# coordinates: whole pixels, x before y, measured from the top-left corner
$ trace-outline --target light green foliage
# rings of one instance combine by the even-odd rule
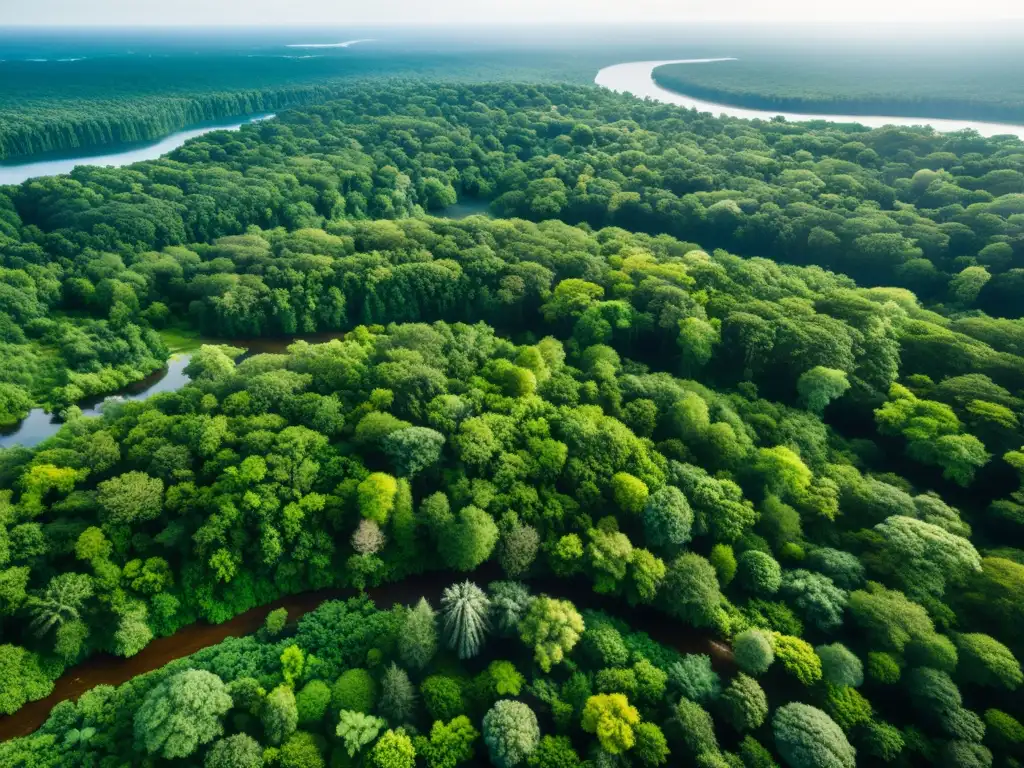
[[[278,755],[279,765],[283,768],[326,768],[326,763],[321,754],[317,739],[313,734],[302,731],[298,731],[290,736],[280,749]]]
[[[771,637],[764,631],[752,628],[743,631],[734,638],[733,645],[734,657],[738,666],[744,671],[751,675],[757,676],[765,673],[774,661],[775,656]]]
[[[876,526],[884,541],[883,550],[884,556],[891,564],[892,572],[911,596],[933,595],[940,598],[944,592],[947,584],[961,585],[971,573],[981,571],[980,557],[972,544],[966,539],[930,523],[904,516],[893,516]]]
[[[217,741],[212,745],[206,756],[204,763],[204,768],[262,768],[264,764],[263,755],[263,747],[249,735],[243,733],[233,735]]]
[[[963,682],[1015,690],[1024,680],[1020,664],[1010,649],[990,636],[980,633],[954,634],[953,639],[959,653],[958,676]]]
[[[820,414],[830,402],[842,396],[850,387],[846,372],[822,366],[816,366],[801,375],[798,380],[797,387],[801,402],[808,410]]]
[[[646,659],[640,659],[634,663],[632,670],[635,675],[637,696],[641,703],[654,705],[662,699],[667,688],[668,674]]]
[[[854,768],[856,752],[839,726],[824,712],[806,704],[792,703],[783,706],[776,710],[771,724],[778,752],[790,768]]]
[[[889,392],[889,400],[874,413],[879,430],[885,434],[902,435],[908,440],[907,455],[921,462],[937,465],[943,469],[943,476],[965,487],[971,483],[977,469],[986,464],[990,457],[983,443],[972,434],[962,434],[962,425],[951,407],[943,403],[920,399],[902,385],[893,384]]]
[[[603,750],[613,755],[622,753],[632,748],[635,743],[635,735],[633,729],[640,721],[639,712],[629,704],[627,697],[620,693],[592,695],[587,701],[582,713],[581,726],[584,731],[595,734]]]
[[[611,593],[616,591],[626,576],[629,565],[632,560],[633,546],[626,535],[616,530],[609,530],[600,527],[587,530],[588,542],[586,549],[588,562],[593,574],[595,591],[602,593]]]
[[[866,698],[855,689],[847,686],[839,686],[826,683],[827,689],[825,707],[827,712],[840,727],[849,734],[856,726],[865,724],[870,721],[873,713],[871,705]]]
[[[417,738],[415,743],[417,754],[426,761],[428,768],[452,768],[471,759],[474,754],[474,743],[480,735],[466,716],[457,716],[447,723],[436,721],[431,728],[429,740],[424,738]]]
[[[552,570],[559,576],[566,577],[573,575],[583,568],[584,548],[581,538],[576,534],[566,534],[558,539],[553,546],[549,548],[548,553]]]
[[[649,495],[649,490],[646,484],[638,478],[625,472],[617,472],[611,480],[612,495],[617,506],[624,512],[630,514],[639,514],[643,511]]]
[[[508,696],[518,696],[526,679],[518,671],[513,663],[503,660],[497,660],[490,663],[487,669],[487,673],[491,680],[494,693],[501,697]]]
[[[264,703],[261,716],[267,741],[272,745],[280,745],[295,731],[298,723],[298,711],[295,696],[291,686],[281,685],[271,691],[267,696]]]
[[[403,663],[414,669],[424,669],[430,662],[437,650],[438,638],[435,613],[425,598],[421,598],[414,608],[407,612],[399,639],[399,649]]]
[[[912,640],[928,638],[934,634],[934,625],[923,607],[911,601],[901,592],[887,589],[877,584],[869,583],[868,588],[850,593],[849,608],[854,621],[867,635],[869,640],[874,646],[901,653]]]
[[[595,689],[602,693],[621,693],[629,697],[636,697],[637,683],[636,675],[633,669],[615,668],[598,670],[594,679]]]
[[[395,496],[397,492],[397,481],[391,476],[384,473],[376,472],[366,477],[359,485],[357,489],[358,504],[361,515],[365,518],[373,521],[382,526],[386,524],[393,508]]]
[[[1020,745],[1024,744],[1024,726],[1014,717],[998,709],[987,709],[984,714],[984,721],[986,725],[986,739],[998,748],[1009,750],[1019,749]]]
[[[702,654],[685,654],[681,660],[672,664],[668,671],[668,679],[672,689],[695,702],[704,703],[717,699],[721,692],[721,683],[719,675],[714,670],[709,656]]]
[[[385,671],[381,680],[378,710],[391,724],[399,725],[412,721],[416,704],[416,690],[405,671],[393,663]]]
[[[463,508],[454,520],[444,527],[439,543],[440,554],[448,567],[456,570],[471,571],[488,559],[493,551],[499,535],[498,528],[492,517],[482,510],[472,505]]]
[[[812,473],[797,453],[784,446],[776,446],[772,448],[762,448],[758,450],[753,466],[763,477],[766,487],[777,494],[797,497],[808,488],[812,479]]]
[[[773,645],[776,658],[790,674],[806,686],[812,685],[822,679],[822,670],[821,661],[810,644],[798,637],[774,633],[773,638]]]
[[[372,768],[414,768],[416,752],[410,738],[402,731],[387,730],[380,738],[370,751],[368,757],[368,765]]]
[[[863,743],[864,752],[871,757],[886,762],[891,762],[897,759],[903,750],[905,743],[900,730],[885,722],[873,720],[865,724],[862,730],[861,743]]]
[[[518,701],[500,700],[493,705],[483,718],[483,735],[492,763],[499,768],[510,768],[524,763],[537,747],[540,739],[540,732],[535,713],[526,705]]]
[[[899,661],[892,654],[882,651],[872,651],[868,653],[867,672],[872,679],[883,684],[894,684],[900,680],[901,674],[901,667]]]
[[[295,645],[288,645],[280,656],[282,671],[282,675],[287,685],[294,687],[296,680],[301,677],[305,664],[305,657],[301,649]]]
[[[777,592],[781,584],[782,575],[780,565],[770,554],[757,550],[749,550],[742,553],[737,560],[737,583],[746,591],[755,596],[769,596]]]
[[[480,652],[490,627],[489,618],[490,603],[485,593],[477,586],[468,581],[445,588],[441,601],[444,636],[448,647],[457,652],[460,658],[471,658]]]
[[[199,670],[187,670],[169,678],[149,691],[134,716],[134,732],[136,743],[150,754],[170,759],[188,757],[201,745],[208,743],[223,733],[221,718],[232,706],[232,701],[222,680],[212,673]]]
[[[520,636],[523,642],[534,649],[534,658],[544,671],[549,672],[553,665],[561,663],[565,657],[575,646],[585,629],[584,621],[571,602],[541,596],[534,601],[520,624]]]
[[[383,719],[362,713],[349,710],[342,710],[339,714],[339,721],[335,730],[349,756],[354,757],[365,747],[376,739],[381,730],[387,725]]]
[[[331,705],[336,710],[349,710],[365,713],[371,712],[375,707],[377,696],[377,683],[367,670],[359,668],[353,668],[342,673],[332,687],[331,696]]]
[[[100,483],[97,487],[97,499],[104,512],[103,521],[109,524],[129,524],[157,519],[162,511],[164,484],[159,478],[154,478],[142,472],[132,471]]]
[[[715,569],[720,584],[727,586],[732,582],[736,574],[738,566],[737,560],[731,546],[727,544],[719,543],[714,546],[711,551],[708,558]]]
[[[765,721],[768,714],[768,702],[765,692],[755,679],[739,672],[720,697],[720,704],[727,720],[738,731],[755,730]]]
[[[323,680],[311,680],[296,695],[296,704],[300,724],[309,724],[316,723],[322,720],[331,702],[331,689]]]
[[[815,651],[821,661],[823,675],[823,679],[827,682],[837,686],[859,687],[864,681],[863,666],[859,658],[841,643],[832,643],[834,644],[817,646]]]
[[[266,617],[264,624],[264,628],[270,637],[275,637],[281,634],[287,625],[288,613],[286,608],[279,608],[269,612]]]

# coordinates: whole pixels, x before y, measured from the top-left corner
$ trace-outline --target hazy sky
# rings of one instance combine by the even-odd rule
[[[0,0],[0,24],[100,25],[199,24],[332,24],[336,25],[477,22],[625,22],[721,20],[790,22],[795,21],[934,21],[1024,19],[1024,3],[1020,0],[977,0],[967,3],[957,0],[857,0],[848,4],[816,0],[357,0]]]

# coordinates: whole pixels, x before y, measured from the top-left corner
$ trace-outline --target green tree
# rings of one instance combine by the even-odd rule
[[[373,742],[387,723],[383,719],[360,712],[348,710],[342,710],[339,714],[339,721],[335,729],[336,734],[350,757],[354,757],[365,747]]]
[[[232,735],[214,742],[206,756],[204,763],[205,768],[262,768],[264,764],[263,755],[263,747],[249,735],[243,733]]]
[[[446,587],[441,600],[442,612],[442,624],[447,646],[458,653],[459,658],[470,658],[478,654],[490,629],[489,617],[490,601],[482,590],[470,581]]]
[[[718,607],[721,596],[715,570],[707,560],[693,553],[686,553],[675,559],[669,567],[662,590],[662,595],[672,595],[667,607],[671,614],[698,627],[711,626],[718,620]]]
[[[472,571],[491,556],[500,533],[492,517],[482,510],[472,505],[461,509],[457,517],[446,526],[439,541],[439,551],[447,567],[457,570]]]
[[[1013,691],[1024,681],[1021,666],[1010,649],[989,635],[979,633],[953,634],[953,640],[959,653],[958,675],[963,681],[993,687],[1001,687]]]
[[[797,383],[797,388],[801,403],[808,410],[814,413],[821,414],[830,402],[842,396],[850,387],[846,372],[822,366],[816,366],[801,375]]]
[[[414,669],[424,669],[429,663],[436,652],[438,641],[436,619],[435,613],[424,597],[414,607],[407,612],[399,639],[399,650],[404,663]]]
[[[171,676],[148,692],[134,716],[134,732],[136,743],[150,754],[169,759],[189,757],[199,746],[214,740],[223,733],[221,718],[232,707],[232,701],[222,680],[210,672],[199,670],[187,670]]]
[[[395,496],[397,492],[397,481],[391,476],[384,473],[376,472],[367,476],[358,486],[357,495],[360,512],[363,517],[383,526],[387,521],[393,508]]]
[[[841,728],[826,714],[820,710],[802,703],[789,703],[776,710],[771,724],[778,752],[791,768],[853,768],[856,763],[855,759],[856,751],[849,743]]]
[[[837,686],[858,687],[863,683],[863,666],[859,658],[840,642],[816,647],[815,652],[821,661],[823,679],[827,682]]]
[[[483,718],[483,736],[488,749],[491,762],[499,768],[511,768],[525,762],[536,749],[540,740],[539,728],[535,714],[527,705],[517,701],[501,700],[493,705]]]
[[[719,675],[713,669],[710,657],[704,654],[685,654],[680,661],[675,662],[668,668],[668,679],[673,689],[692,701],[699,703],[705,703],[718,698],[721,693],[721,683]]]
[[[573,649],[583,633],[585,628],[584,621],[571,602],[542,596],[534,600],[520,624],[520,636],[524,643],[533,647],[535,660],[545,672],[550,672],[552,666],[563,661],[566,654]]]
[[[592,695],[587,701],[582,713],[581,726],[586,732],[595,734],[603,750],[611,754],[620,754],[632,748],[636,740],[633,728],[640,723],[640,715],[636,708],[630,705],[626,697],[620,693]]]
[[[405,671],[393,663],[385,670],[381,681],[378,708],[381,714],[391,723],[398,725],[412,721],[416,704],[416,690]]]
[[[327,683],[321,680],[310,680],[296,695],[296,703],[300,724],[309,724],[318,723],[324,716],[331,701],[331,690]]]
[[[415,764],[416,751],[410,738],[402,731],[387,730],[370,750],[368,757],[368,764],[374,768],[412,768]]]
[[[430,732],[429,740],[421,737],[416,740],[417,753],[424,758],[429,768],[455,768],[458,764],[471,760],[474,755],[474,743],[480,735],[466,716],[460,715],[445,723],[438,721],[434,722]]]
[[[768,670],[774,661],[775,657],[772,641],[769,635],[758,629],[751,628],[743,631],[734,638],[733,645],[734,657],[738,666],[745,672],[754,676],[762,675]]]
[[[97,487],[97,499],[103,511],[102,520],[109,524],[130,524],[153,520],[159,517],[162,511],[164,485],[162,480],[151,477],[144,472],[132,471],[102,482]]]
[[[388,456],[400,477],[411,478],[435,464],[439,461],[445,441],[444,435],[430,428],[413,426],[390,432],[382,441],[383,450]]]
[[[291,687],[287,685],[279,685],[268,694],[265,700],[261,716],[267,741],[274,745],[281,745],[296,729],[299,717],[295,696]]]
[[[649,497],[643,511],[644,530],[647,542],[653,547],[661,547],[666,548],[679,546],[689,541],[694,518],[692,510],[686,498],[681,491],[673,486],[667,486],[658,490]]]
[[[737,561],[737,584],[752,595],[759,596],[769,596],[777,592],[782,582],[782,576],[780,564],[769,554],[758,550],[747,550],[741,554]]]
[[[738,731],[754,730],[760,727],[768,715],[768,702],[764,691],[755,679],[739,672],[722,694],[719,701],[727,720]]]

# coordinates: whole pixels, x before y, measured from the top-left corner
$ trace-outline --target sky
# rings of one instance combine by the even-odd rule
[[[335,25],[493,23],[578,23],[583,20],[593,23],[719,21],[794,23],[798,21],[951,22],[966,20],[978,22],[1006,19],[1024,20],[1024,3],[1019,0],[976,0],[967,4],[961,0],[859,0],[850,4],[817,0],[506,0],[288,0],[55,0],[0,0],[0,25],[235,25],[330,24]]]

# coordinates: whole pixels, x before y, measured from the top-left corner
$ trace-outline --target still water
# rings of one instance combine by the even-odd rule
[[[216,130],[236,130],[247,124],[273,118],[273,113],[225,122],[214,123],[174,133],[156,142],[139,145],[114,153],[55,157],[50,159],[18,164],[0,164],[0,185],[19,184],[31,178],[69,173],[77,166],[86,165],[119,167],[146,160],[155,159],[176,149],[191,139]]]
[[[655,68],[669,64],[713,64],[717,62],[733,60],[728,58],[696,59],[645,61],[631,62],[610,66],[600,70],[595,79],[596,84],[614,91],[710,113],[748,119],[770,120],[780,115],[790,121],[824,120],[842,123],[857,123],[872,128],[894,125],[908,126],[931,125],[936,131],[947,132],[974,129],[983,136],[1012,135],[1024,138],[1024,126],[1020,125],[951,119],[828,114],[802,114],[749,109],[705,101],[661,87],[653,80],[652,73]]]

